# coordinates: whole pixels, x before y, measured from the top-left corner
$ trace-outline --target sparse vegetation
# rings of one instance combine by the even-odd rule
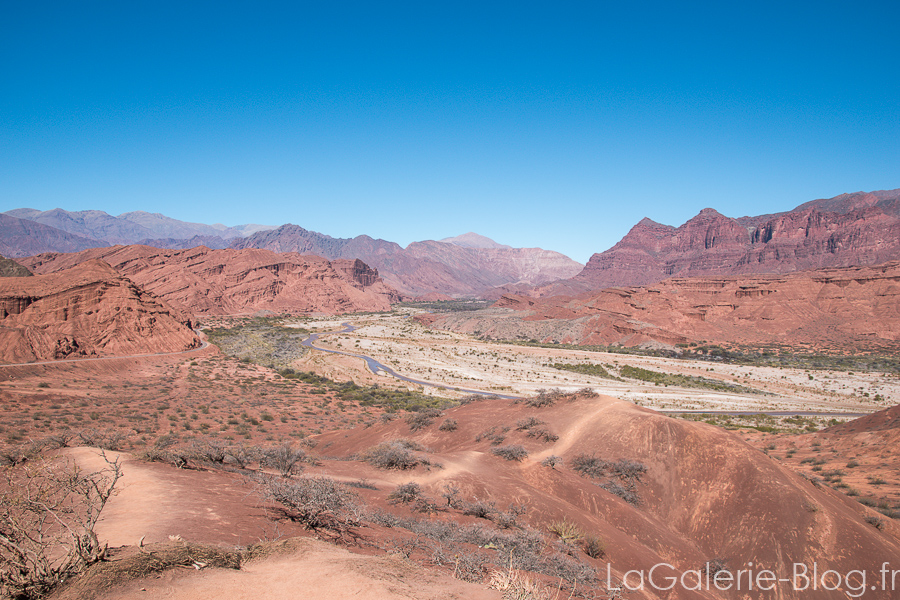
[[[528,457],[528,451],[521,445],[510,444],[509,445],[494,447],[491,451],[494,455],[499,456],[509,461],[521,461]]]
[[[0,596],[25,600],[42,598],[55,587],[106,556],[106,547],[100,543],[94,530],[102,510],[114,492],[122,473],[120,464],[103,456],[107,465],[100,471],[89,473],[68,462],[44,460],[18,468],[5,467],[0,495]]]
[[[397,439],[380,443],[362,455],[361,459],[378,468],[392,470],[406,470],[414,468],[423,462],[421,457],[413,453],[421,450],[421,446],[408,440],[402,439]]]

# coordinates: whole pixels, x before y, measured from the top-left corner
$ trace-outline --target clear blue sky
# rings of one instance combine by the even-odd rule
[[[366,233],[403,244],[475,231],[514,246],[539,246],[564,252],[581,262],[612,245],[644,216],[677,226],[707,206],[733,217],[784,210],[809,200],[852,191],[900,188],[900,3],[896,2],[447,2],[6,2],[0,22],[0,211],[15,208],[157,212],[196,222],[298,224],[339,238]]]

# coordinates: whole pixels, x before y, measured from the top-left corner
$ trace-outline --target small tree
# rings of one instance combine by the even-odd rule
[[[94,529],[100,515],[123,473],[118,460],[111,460],[101,453],[107,465],[99,471],[87,473],[71,462],[44,460],[17,468],[6,467],[3,471],[4,480],[0,494],[0,596],[25,599],[42,598],[53,588],[105,556],[106,548],[101,546]]]
[[[265,464],[277,470],[282,477],[289,477],[295,469],[299,467],[301,462],[306,456],[306,452],[301,449],[295,449],[288,441],[280,445],[270,448],[264,451],[263,458]]]

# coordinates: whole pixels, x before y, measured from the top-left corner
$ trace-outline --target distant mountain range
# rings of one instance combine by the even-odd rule
[[[168,249],[184,249],[202,246],[212,249],[266,249],[277,253],[293,252],[333,259],[359,259],[377,270],[379,276],[405,298],[499,297],[507,292],[534,296],[571,295],[617,286],[650,285],[672,276],[717,276],[758,273],[786,273],[804,269],[877,264],[900,259],[900,190],[853,193],[807,202],[788,212],[734,219],[707,208],[678,228],[644,218],[614,247],[593,255],[585,267],[558,252],[535,248],[512,248],[472,232],[438,241],[415,242],[404,248],[393,242],[362,235],[352,238],[336,238],[291,224],[276,227],[254,224],[231,227],[182,222],[160,214],[137,211],[114,216],[101,211],[82,211],[15,209],[0,215],[0,254],[14,258],[46,252],[73,252],[116,244],[139,244]]]
[[[329,259],[359,259],[378,270],[383,280],[407,298],[426,296],[447,298],[477,296],[497,286],[510,285],[536,286],[575,275],[582,269],[582,265],[559,253],[536,248],[518,249],[499,244],[473,232],[441,241],[415,242],[404,249],[396,243],[363,235],[348,239],[335,238],[291,224],[275,227],[254,224],[231,227],[182,222],[156,213],[130,212],[116,217],[101,211],[69,212],[59,208],[45,212],[23,207],[0,214],[0,254],[16,258],[48,252],[74,252],[117,244],[138,244],[167,249],[184,249],[202,246],[212,249],[238,249],[255,248],[320,256]]]

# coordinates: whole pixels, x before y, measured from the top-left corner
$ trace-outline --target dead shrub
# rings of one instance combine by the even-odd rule
[[[302,470],[301,463],[306,456],[306,452],[298,448],[295,449],[288,441],[283,444],[266,449],[262,453],[262,460],[266,466],[276,469],[282,477],[289,477],[293,472]]]
[[[406,504],[417,501],[422,495],[422,490],[420,485],[414,482],[410,482],[400,485],[393,491],[387,497],[389,503],[394,504],[401,503]]]
[[[362,456],[362,460],[380,469],[401,470],[413,469],[422,462],[422,458],[410,450],[422,448],[417,444],[400,439],[383,442],[370,449]]]
[[[494,447],[491,451],[493,454],[501,457],[509,461],[521,461],[528,457],[528,451],[521,445],[510,444],[510,445]]]
[[[15,469],[7,467],[3,473],[5,481],[0,492],[0,596],[23,599],[42,598],[52,589],[88,566],[103,559],[107,548],[101,546],[95,532],[96,524],[122,473],[120,463],[101,454],[107,465],[99,471],[87,473],[71,462],[45,461]]]
[[[424,409],[407,416],[406,421],[411,431],[415,432],[432,424],[434,420],[442,415],[442,411],[432,408],[430,409]]]
[[[130,432],[113,429],[97,430],[99,429],[87,429],[78,433],[78,436],[86,446],[107,450],[116,451],[120,450],[124,441],[129,437]]]
[[[590,557],[596,559],[602,558],[605,554],[605,543],[599,536],[593,535],[586,535],[581,541],[581,547],[585,554]]]
[[[316,476],[290,480],[282,478],[270,477],[265,478],[262,484],[263,496],[277,502],[286,508],[291,519],[301,523],[308,529],[314,530],[323,529],[339,532],[347,531],[351,527],[359,524],[357,497],[352,490],[328,477]]]
[[[452,418],[448,418],[443,421],[439,428],[440,431],[446,431],[450,432],[458,430],[458,424],[457,420]]]

